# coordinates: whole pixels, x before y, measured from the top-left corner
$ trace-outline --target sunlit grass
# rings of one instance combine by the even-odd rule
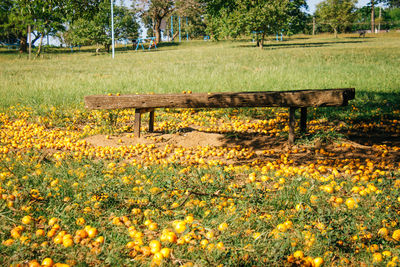
[[[294,38],[284,42],[269,41],[263,51],[258,49],[250,42],[211,42],[195,41],[144,52],[126,51],[122,48],[113,61],[110,54],[95,55],[93,51],[76,53],[48,53],[42,58],[29,61],[17,55],[0,54],[2,68],[0,74],[0,94],[2,107],[18,104],[34,106],[45,105],[67,105],[79,106],[84,96],[90,94],[119,93],[166,93],[173,92],[178,93],[184,90],[190,90],[195,92],[313,89],[354,87],[360,92],[396,92],[399,87],[399,35],[391,35],[366,38],[343,37],[338,39],[327,37],[298,39]]]
[[[161,47],[156,51],[139,52],[119,50],[113,62],[109,54],[94,55],[93,49],[78,53],[56,50],[30,62],[26,57],[0,50],[0,266],[38,266],[54,262],[68,264],[58,266],[147,266],[151,265],[174,266],[351,266],[395,266],[399,264],[400,220],[400,154],[399,34],[388,34],[363,39],[347,35],[335,40],[329,36],[302,36],[280,43],[268,41],[263,52],[247,41],[214,43],[199,41]],[[355,86],[358,96],[346,107],[309,109],[309,134],[301,137],[293,147],[286,146],[288,113],[284,108],[204,109],[173,109],[157,110],[155,128],[158,134],[185,135],[182,129],[192,127],[205,134],[220,134],[226,142],[219,146],[183,147],[174,143],[159,145],[156,137],[146,138],[150,143],[131,145],[121,139],[116,146],[93,146],[83,138],[100,134],[117,139],[124,135],[130,140],[134,110],[106,111],[87,111],[83,105],[83,96],[90,94],[118,93],[141,93],[242,91],[338,88]],[[234,142],[252,137],[261,137],[273,141],[268,145],[240,145]]]

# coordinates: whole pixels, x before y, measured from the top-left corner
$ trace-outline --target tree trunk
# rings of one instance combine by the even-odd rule
[[[263,46],[265,37],[265,33],[263,32],[261,36],[261,41],[260,39],[259,46],[262,51],[263,50]]]
[[[39,43],[38,50],[36,56],[37,57],[39,57],[41,53],[41,51],[43,40],[44,33],[41,33],[40,41]]]
[[[374,0],[371,0],[371,33],[375,33],[375,20],[374,5]]]
[[[380,32],[381,28],[382,13],[382,9],[383,8],[379,7],[379,21],[378,28],[378,32]]]
[[[338,32],[336,27],[332,28],[334,29],[334,38],[338,38]]]
[[[316,29],[316,20],[314,15],[313,18],[313,26],[312,35],[315,35]]]
[[[175,32],[175,34],[173,36],[172,40],[175,40],[179,34],[179,32]]]
[[[157,18],[154,21],[154,28],[153,30],[156,38],[156,42],[157,44],[161,42],[161,19]]]
[[[20,41],[20,45],[19,52],[22,53],[26,53],[27,51],[27,37],[25,36],[21,36],[23,35],[19,36]]]

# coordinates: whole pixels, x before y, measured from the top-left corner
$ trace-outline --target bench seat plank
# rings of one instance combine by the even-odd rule
[[[86,108],[91,109],[108,109],[147,108],[224,108],[247,107],[321,107],[344,106],[348,104],[348,101],[354,99],[355,95],[355,90],[352,88],[348,89],[307,90],[291,91],[267,91],[263,92],[213,93],[179,94],[159,94],[125,95],[115,96],[117,95],[93,95],[85,97]]]

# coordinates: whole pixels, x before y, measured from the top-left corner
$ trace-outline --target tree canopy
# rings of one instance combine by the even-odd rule
[[[337,33],[354,20],[356,7],[355,6],[357,0],[325,0],[317,5],[316,13],[316,17],[321,21],[329,25],[333,30],[336,38],[337,37]]]
[[[40,49],[43,37],[46,35],[61,35],[63,40],[68,44],[74,45],[93,44],[99,44],[104,45],[107,49],[111,42],[111,29],[110,0],[11,0],[5,0],[0,3],[0,38],[7,40],[15,41],[19,40],[21,53],[27,51],[27,30],[29,25],[36,36],[35,40],[41,38],[38,53],[40,53]],[[117,40],[131,37],[137,39],[139,28],[136,15],[126,7],[116,5],[114,14],[115,22],[115,35]]]
[[[13,38],[20,41],[20,52],[26,52],[27,48],[27,36],[28,26],[30,26],[33,33],[35,33],[38,38],[48,34],[53,35],[59,31],[63,31],[67,22],[79,17],[90,16],[94,15],[95,8],[97,8],[101,0],[86,0],[82,1],[74,0],[4,0],[0,5],[0,26],[2,30],[2,37],[8,36],[9,38]]]
[[[263,42],[266,35],[273,34],[284,31],[287,33],[293,33],[304,27],[306,14],[302,11],[308,8],[305,1],[301,0],[237,0],[231,1],[209,0],[205,0],[207,7],[207,25],[209,34],[216,39],[228,37],[236,37],[242,34],[248,34],[255,32],[259,34],[260,38],[259,42],[261,49],[263,46]]]
[[[132,6],[140,15],[143,21],[147,22],[151,22],[152,26],[152,31],[155,35],[157,44],[161,41],[161,27],[162,21],[167,19],[170,16],[174,14],[181,16],[187,16],[194,13],[198,14],[200,16],[201,13],[199,13],[201,6],[199,0],[134,0]]]
[[[99,5],[94,16],[84,16],[72,21],[69,25],[69,29],[63,34],[63,38],[66,43],[70,45],[103,45],[108,52],[111,44],[111,6],[109,0],[103,0]],[[126,6],[114,5],[114,31],[115,39],[118,40],[133,38],[137,38],[139,33],[139,25],[135,13],[131,12]]]
[[[388,0],[388,3],[389,7],[394,8],[400,8],[400,0]]]
[[[216,40],[224,38],[235,38],[257,33],[258,43],[262,49],[265,36],[281,33],[288,35],[306,31],[310,22],[310,16],[305,12],[308,8],[305,0],[146,0],[134,0],[131,7],[116,4],[114,10],[115,34],[116,40],[129,39],[136,39],[139,35],[140,26],[139,19],[150,34],[155,35],[157,43],[161,41],[161,29],[169,30],[171,16],[183,16],[182,28],[186,33],[190,32],[194,36],[209,35]],[[39,52],[44,35],[58,35],[67,45],[103,45],[107,50],[111,44],[111,27],[110,0],[2,0],[0,4],[0,40],[12,43],[19,41],[21,53],[27,50],[27,37],[28,25],[34,35],[33,43],[40,39]],[[354,30],[369,23],[374,31],[376,7],[378,3],[384,3],[387,8],[383,11],[379,10],[383,15],[377,22],[379,26],[384,20],[386,25],[398,19],[400,0],[370,0],[368,5],[357,10],[355,6],[356,0],[323,0],[318,6],[315,14],[318,21],[336,33],[346,30]],[[173,28],[177,27],[177,20],[173,20]],[[395,22],[389,27],[397,27]],[[350,28],[355,19],[356,23]]]

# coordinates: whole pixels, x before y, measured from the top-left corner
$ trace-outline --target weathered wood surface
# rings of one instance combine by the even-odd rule
[[[218,108],[241,107],[317,107],[344,106],[348,104],[348,101],[354,99],[355,95],[355,88],[347,88],[345,89],[304,90],[292,91],[277,91],[255,92],[221,93],[172,94],[157,94],[135,95],[122,95],[118,96],[114,95],[94,95],[85,97],[86,108],[91,109],[108,109],[147,108]]]
[[[301,108],[300,127],[300,131],[303,133],[306,133],[307,131],[307,107],[302,107],[304,108]]]
[[[144,113],[149,113],[149,132],[153,132],[154,130],[154,119],[155,115],[154,108],[146,108],[144,109],[135,109],[135,115],[134,128],[134,132],[136,137],[140,137],[141,119],[141,115]]]
[[[293,144],[295,140],[295,114],[296,108],[294,107],[290,107],[289,110],[289,133],[288,140],[289,144]]]

